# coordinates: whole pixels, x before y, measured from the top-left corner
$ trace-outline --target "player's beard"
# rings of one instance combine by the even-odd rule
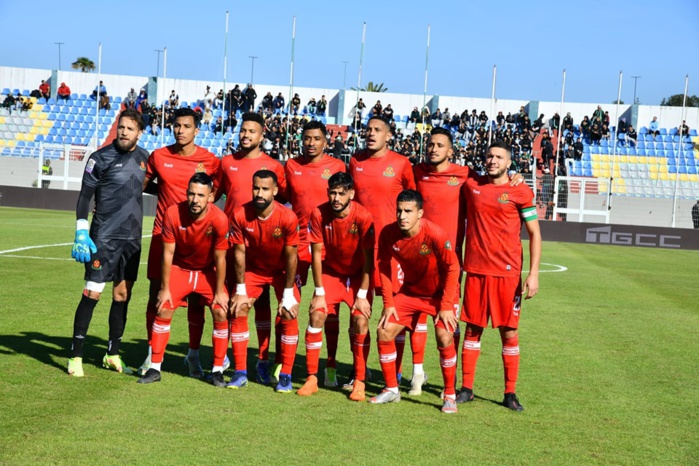
[[[272,203],[273,199],[269,199],[269,200],[261,198],[254,198],[253,201],[254,206],[257,211],[260,212],[264,211],[268,206]]]
[[[427,161],[430,165],[435,166],[437,166],[445,162],[448,158],[448,156],[446,156],[440,160],[432,160],[428,155],[427,160]]]
[[[116,140],[115,138],[115,145],[118,150],[122,152],[129,152],[133,150],[137,143],[137,139],[132,140],[134,141],[129,141],[124,144],[118,137]]]
[[[332,209],[335,214],[338,214],[344,211],[349,205],[351,201],[349,199],[347,202],[343,204],[341,202],[341,207],[336,207],[335,203],[332,203],[331,206]]]

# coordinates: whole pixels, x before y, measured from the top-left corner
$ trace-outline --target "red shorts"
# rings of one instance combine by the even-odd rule
[[[462,321],[481,327],[486,327],[489,317],[493,328],[502,327],[517,329],[520,315],[521,297],[522,292],[521,277],[499,277],[468,273],[466,278],[463,310],[461,316]]]
[[[325,298],[327,306],[325,313],[327,315],[339,315],[339,307],[341,303],[344,303],[351,309],[354,304],[357,293],[360,288],[362,280],[362,274],[354,276],[339,276],[327,274],[323,274],[322,277],[323,288],[325,289]],[[371,305],[374,297],[367,293],[367,299]],[[354,311],[351,315],[361,315],[360,311]]]
[[[245,271],[245,280],[246,290],[248,297],[258,299],[266,287],[266,286],[270,285],[274,288],[277,301],[280,302],[282,298],[283,291],[285,288],[286,280],[285,273],[280,273],[273,277],[259,275],[253,272]],[[294,286],[294,296],[299,303],[301,299],[298,288]],[[231,289],[231,293],[235,292],[234,285]]]
[[[150,245],[148,258],[147,271],[147,278],[150,280],[160,280],[162,277],[162,264],[164,248],[163,245],[162,234],[153,234]]]
[[[394,303],[397,313],[398,319],[392,318],[389,321],[406,327],[409,331],[414,331],[422,314],[426,314],[436,318],[439,311],[439,307],[441,302],[441,297],[434,298],[418,297],[414,297],[399,293],[394,296]],[[441,320],[435,324],[435,328],[446,328]]]
[[[216,274],[213,269],[199,270],[187,270],[173,265],[171,269],[170,282],[170,290],[173,306],[166,304],[165,309],[173,310],[177,308],[184,299],[191,293],[195,293],[201,296],[205,304],[210,307],[213,300],[216,283]],[[217,304],[214,308],[220,308]]]

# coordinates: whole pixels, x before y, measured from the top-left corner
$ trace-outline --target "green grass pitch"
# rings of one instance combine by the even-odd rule
[[[201,464],[219,462],[246,464],[693,464],[699,463],[699,357],[697,352],[699,252],[584,245],[544,242],[541,274],[539,296],[523,304],[520,333],[521,359],[518,393],[526,411],[517,414],[500,406],[503,380],[499,338],[495,329],[485,331],[474,391],[478,398],[450,417],[439,413],[441,382],[433,333],[429,336],[425,365],[430,380],[422,396],[410,398],[404,381],[402,403],[381,406],[349,402],[344,391],[323,389],[311,398],[274,393],[271,387],[251,383],[245,390],[224,390],[187,377],[182,361],[187,348],[186,310],[180,309],[175,316],[160,383],[143,387],[134,378],[100,368],[107,337],[108,292],[96,309],[85,348],[85,378],[73,379],[65,370],[75,308],[82,292],[82,267],[70,259],[75,217],[69,212],[0,208],[0,435],[0,464]],[[129,366],[138,367],[146,353],[144,321],[147,287],[144,263],[131,304],[121,353]],[[338,370],[342,377],[350,371],[351,359],[346,331],[349,313],[342,308]],[[297,390],[305,376],[303,335],[308,316],[302,311],[299,348],[294,371],[294,386]],[[375,376],[367,391],[373,395],[382,388],[378,356],[374,345],[369,364]],[[201,360],[209,365],[211,317],[207,316]],[[311,284],[306,289],[301,309],[307,309]],[[410,375],[410,351],[406,348],[406,380]],[[374,306],[373,326],[378,320],[380,305]],[[251,349],[257,346],[251,325]]]

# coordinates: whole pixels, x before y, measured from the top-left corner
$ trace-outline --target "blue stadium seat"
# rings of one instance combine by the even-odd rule
[[[654,137],[653,135],[648,133],[649,134],[646,134],[644,138],[646,142],[650,142],[654,141]]]
[[[10,89],[8,88],[3,88],[2,92],[0,93],[3,95],[8,95],[10,93]]]
[[[660,128],[659,131],[660,135],[664,136],[668,133],[667,132],[666,128]]]
[[[638,151],[637,153],[638,149],[635,147],[630,147],[627,149],[627,153],[630,155],[637,155]]]
[[[646,151],[646,155],[649,156],[656,156],[656,151],[653,149],[647,149]]]
[[[593,175],[592,169],[584,169],[583,172],[583,176],[586,177],[592,177]]]
[[[627,148],[623,147],[619,147],[618,149],[617,147],[617,154],[620,155],[627,155],[628,153]]]
[[[646,147],[646,143],[639,138],[636,145],[637,148],[644,148]]]
[[[695,166],[689,166],[687,169],[688,174],[693,174],[693,175],[698,173],[697,167]]]
[[[610,153],[609,148],[607,147],[601,147],[600,150],[600,154],[607,155]]]
[[[29,97],[30,95],[30,91],[26,89],[22,90],[22,91],[21,95],[25,97]]]
[[[696,129],[691,129],[689,133],[689,136],[694,137],[696,137],[698,134]]]

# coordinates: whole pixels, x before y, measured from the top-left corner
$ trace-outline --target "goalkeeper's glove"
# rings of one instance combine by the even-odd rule
[[[75,238],[72,250],[72,258],[81,263],[88,263],[91,259],[91,253],[93,254],[97,252],[97,248],[89,235],[89,224],[87,220],[83,219],[79,219],[77,222]]]

